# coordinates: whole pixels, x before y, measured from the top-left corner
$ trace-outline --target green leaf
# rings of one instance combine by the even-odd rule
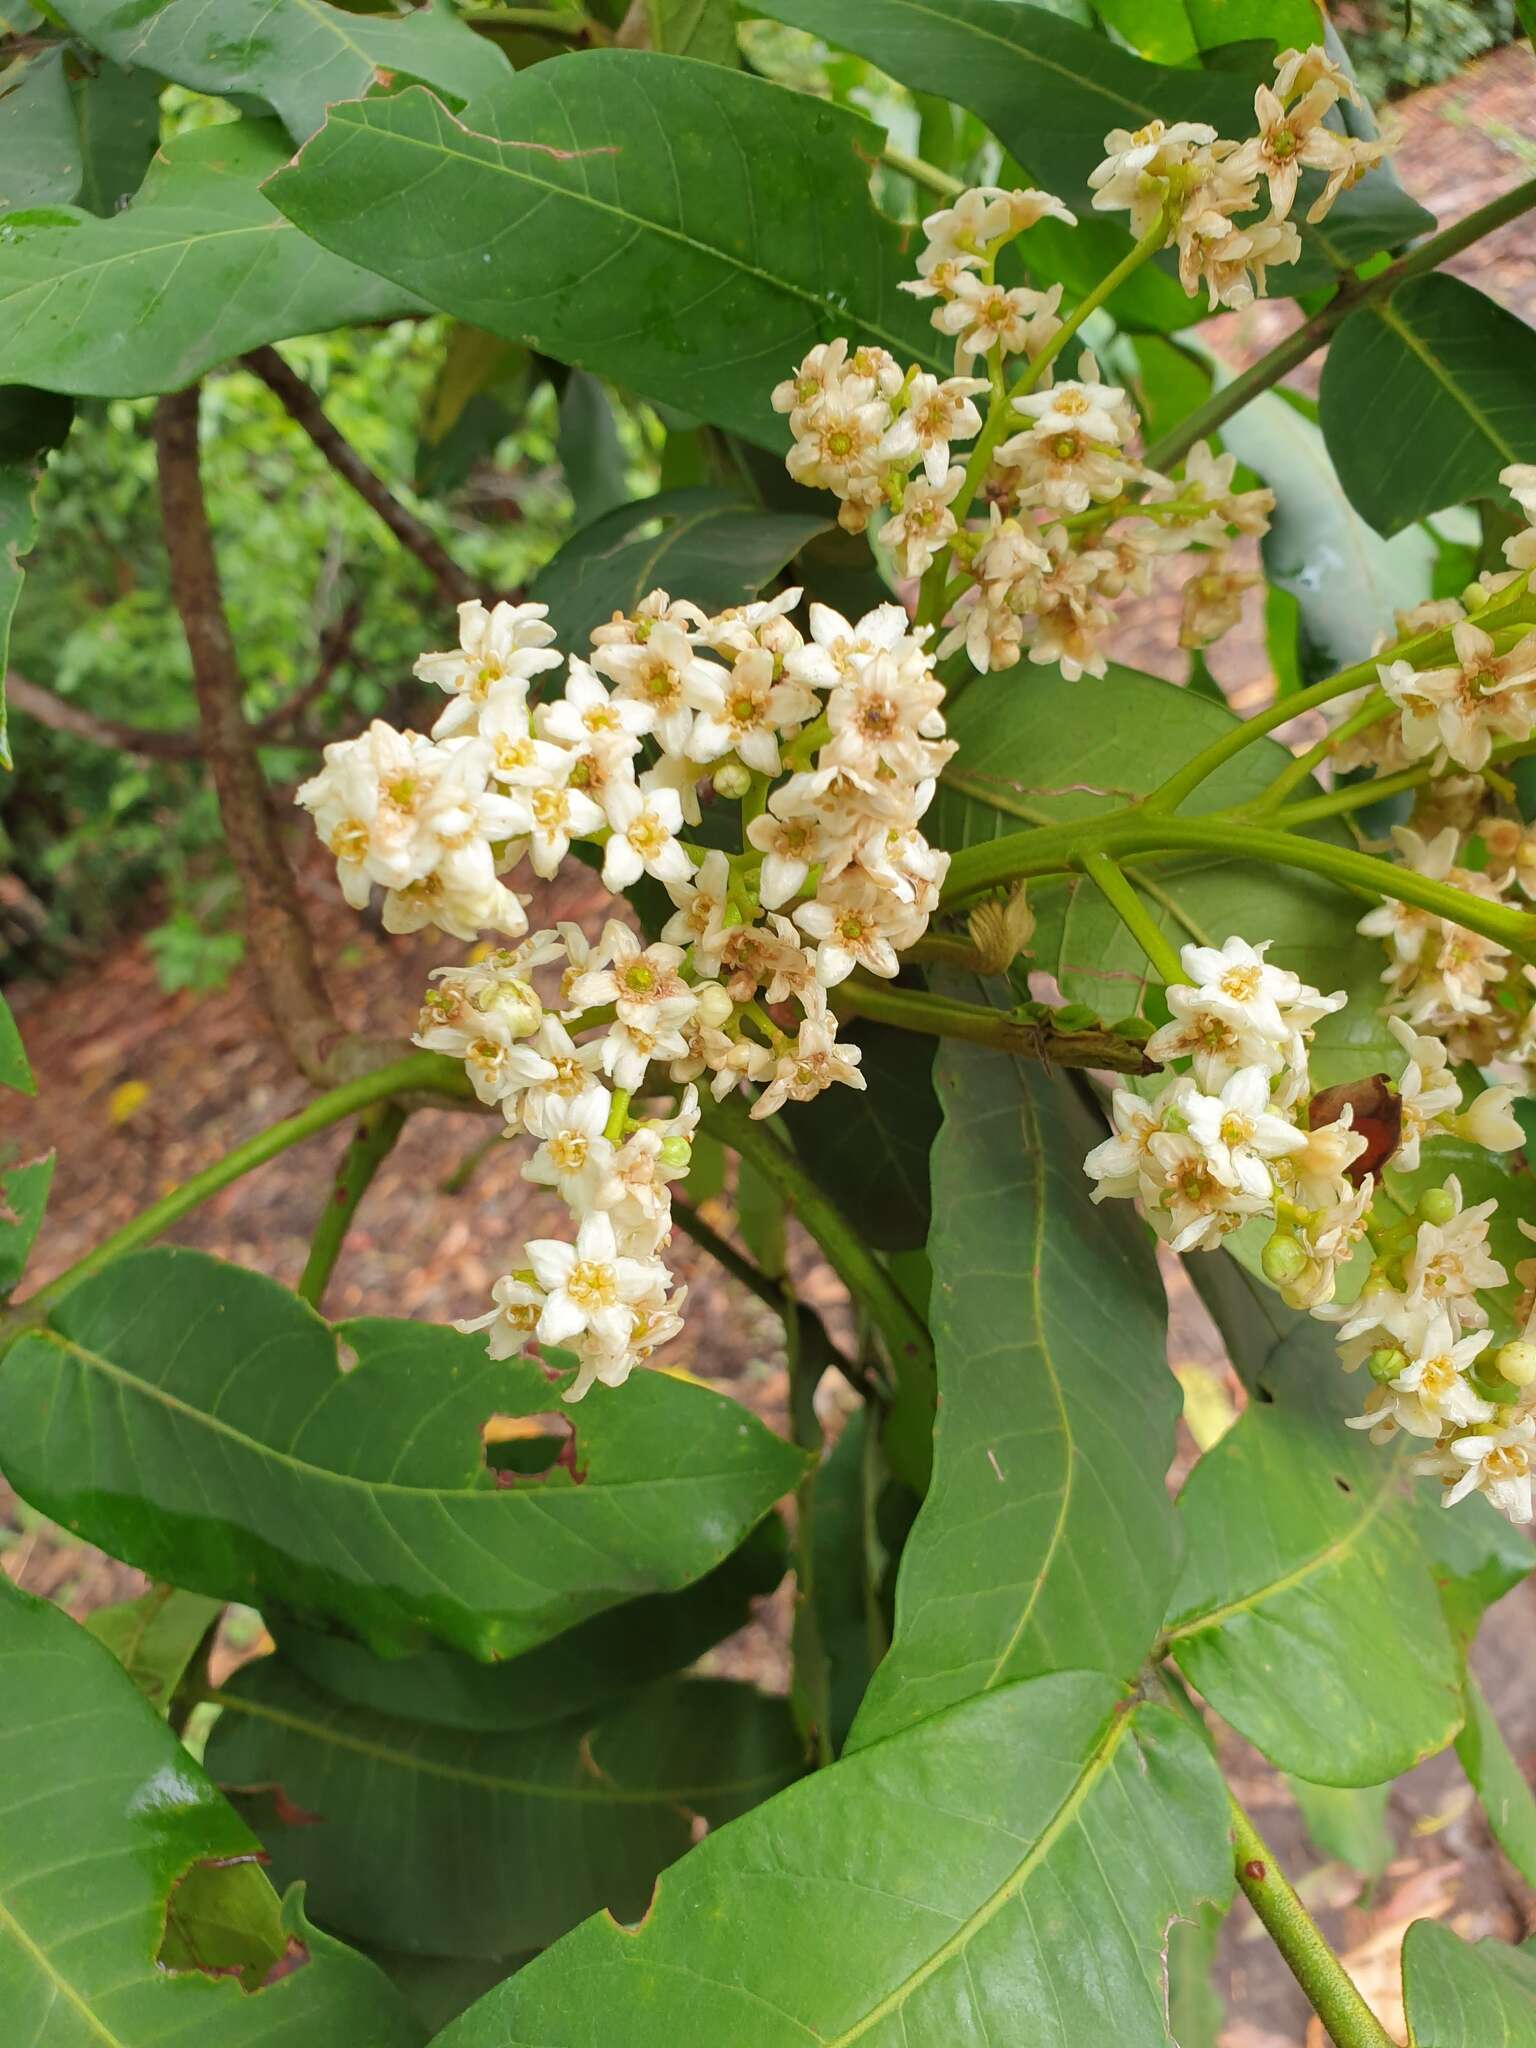
[[[0,1172],[0,1301],[13,1290],[21,1279],[44,1216],[56,1155],[50,1151],[45,1157]]]
[[[165,1715],[195,1653],[223,1610],[221,1602],[167,1585],[158,1585],[132,1601],[95,1609],[84,1624],[112,1653],[134,1684],[156,1710]]]
[[[1004,1687],[818,1773],[704,1843],[661,1879],[645,1921],[633,1928],[594,1918],[473,2008],[442,2037],[440,2048],[589,2048],[621,2021],[625,2048],[719,2041],[733,2048],[847,2048],[854,2042],[973,2048],[1004,2043],[1165,2043],[1163,1945],[1168,1924],[1229,1883],[1224,1793],[1202,1738],[1166,1708],[1126,1703],[1118,1685],[1097,1673],[1073,1672]],[[1092,1929],[1092,1965],[1083,1967],[1082,1930]]]
[[[272,200],[319,242],[378,270],[457,316],[623,383],[626,388],[780,449],[788,445],[787,425],[770,407],[770,391],[814,343],[851,334],[946,373],[950,359],[916,301],[896,288],[911,268],[901,232],[874,210],[866,184],[880,134],[860,116],[743,73],[654,53],[599,49],[541,64],[473,103],[459,122],[424,90],[333,107],[322,130],[267,188]]]
[[[1385,640],[1396,637],[1395,614],[1430,596],[1437,551],[1432,537],[1416,525],[1386,541],[1354,511],[1342,487],[1321,430],[1277,394],[1264,393],[1246,406],[1221,428],[1224,447],[1255,471],[1276,495],[1275,515],[1261,546],[1269,583],[1292,595],[1300,606],[1306,679],[1311,682],[1363,659]]]
[[[11,2039],[59,2048],[163,2048],[163,2044],[215,2042],[232,2048],[416,2048],[422,2033],[375,1966],[308,1925],[295,1899],[282,1909],[254,1861],[260,1845],[101,1645],[56,1609],[0,1584],[0,1923],[0,2003]],[[205,1974],[192,1951],[215,1938],[221,1915],[245,1944],[256,1939],[260,1922],[299,1967],[255,1992]]]
[[[1467,1719],[1456,1739],[1456,1752],[1467,1776],[1476,1791],[1491,1830],[1501,1849],[1526,1883],[1536,1887],[1536,1797],[1509,1745],[1477,1680],[1469,1672],[1465,1685]]]
[[[958,1700],[1032,1674],[1079,1666],[1127,1678],[1144,1661],[1176,1575],[1174,1515],[1165,1490],[1180,1392],[1165,1363],[1164,1299],[1148,1232],[1135,1216],[1093,1207],[1081,1161],[1101,1129],[1063,1077],[990,1051],[943,1040],[935,1071],[945,1118],[934,1150],[933,1325],[940,1393],[932,1481],[906,1547],[898,1580],[893,1646],[875,1675],[852,1737],[862,1747]]]
[[[643,1913],[657,1872],[688,1851],[695,1815],[718,1826],[793,1781],[804,1764],[785,1702],[726,1681],[673,1680],[593,1712],[537,1726],[477,1732],[358,1707],[316,1688],[278,1656],[245,1665],[217,1697],[223,1710],[208,1741],[208,1768],[224,1785],[280,1786],[291,1818],[260,1824],[276,1883],[304,1880],[311,1911],[342,1934],[433,1954],[493,1957],[547,1945],[603,1906],[628,1920]],[[377,1685],[387,1695],[388,1666]]]
[[[1373,1883],[1383,1875],[1397,1850],[1386,1824],[1386,1813],[1392,1790],[1391,1781],[1368,1787],[1338,1787],[1313,1784],[1294,1776],[1287,1781],[1301,1813],[1308,1837],[1321,1855],[1343,1863]]]
[[[690,1663],[751,1619],[753,1601],[772,1592],[783,1576],[787,1560],[783,1524],[771,1515],[721,1564],[681,1592],[651,1595],[610,1609],[524,1654],[484,1665],[445,1648],[384,1662],[351,1639],[306,1628],[276,1610],[271,1616],[287,1664],[333,1698],[370,1710],[477,1732],[505,1734],[590,1710],[665,1677]]]
[[[1406,2012],[1414,2048],[1523,2048],[1536,2037],[1536,1954],[1528,1948],[1517,1950],[1491,1940],[1464,1943],[1449,1928],[1428,1920],[1411,1924],[1404,1941],[1402,1969]]]
[[[65,204],[75,199],[80,189],[82,177],[80,136],[64,68],[64,50],[58,45],[11,64],[0,76],[0,211]]]
[[[1180,2048],[1219,2048],[1225,2016],[1224,2002],[1213,1981],[1219,1938],[1226,1915],[1224,1906],[1208,1905],[1200,1907],[1191,1919],[1176,1921],[1169,1929],[1168,1948],[1169,1996],[1167,2029]]]
[[[0,1085],[30,1096],[36,1096],[36,1085],[15,1020],[4,998],[0,994]],[[4,707],[0,706],[0,717]]]
[[[362,1949],[386,1974],[432,2038],[527,1960],[526,1956],[487,1958],[441,1957],[393,1951],[371,1943]]]
[[[1032,671],[1024,685],[1012,672],[977,679],[950,713],[949,729],[960,750],[944,771],[934,813],[940,843],[953,850],[1040,823],[1095,816],[1144,795],[1235,722],[1234,713],[1198,694],[1112,664],[1104,678],[1067,683],[1054,668]],[[1274,957],[1326,992],[1343,988],[1350,1003],[1320,1026],[1312,1072],[1324,1084],[1401,1064],[1401,1053],[1379,1017],[1379,962],[1356,937],[1360,901],[1324,879],[1248,862],[1169,856],[1137,862],[1133,876],[1146,891],[1145,908],[1172,944],[1219,943],[1233,932],[1274,939]],[[1151,972],[1138,945],[1090,882],[1074,879],[1030,886],[1038,921],[1033,947],[1037,960],[1054,974],[1065,996],[1113,1019],[1136,1009]],[[1191,815],[1255,798],[1293,756],[1266,739],[1247,747],[1203,783],[1188,807]],[[1340,845],[1352,843],[1342,823],[1329,821],[1315,835]]]
[[[364,94],[398,74],[441,87],[463,100],[481,90],[505,65],[494,45],[471,31],[446,4],[429,4],[402,15],[347,10],[320,0],[156,0],[124,7],[120,0],[60,0],[57,13],[92,45],[121,64],[155,72],[200,92],[257,99],[270,106],[298,142],[318,128],[330,103]]]
[[[46,1328],[21,1335],[0,1374],[0,1432],[11,1485],[54,1519],[146,1571],[223,1599],[281,1600],[304,1616],[336,1618],[381,1652],[418,1648],[426,1632],[481,1658],[513,1656],[624,1600],[685,1585],[718,1564],[800,1474],[804,1460],[733,1402],[660,1374],[638,1374],[620,1399],[571,1411],[579,1476],[565,1465],[503,1488],[486,1466],[480,1432],[490,1415],[537,1415],[554,1406],[558,1388],[531,1359],[491,1360],[477,1340],[429,1325],[368,1321],[339,1326],[359,1364],[339,1373],[333,1332],[298,1299],[262,1277],[185,1250],[161,1250],[118,1261],[65,1296]]]
[[[53,390],[100,396],[138,395],[179,389],[212,366],[262,342],[416,310],[417,300],[322,250],[273,212],[259,185],[291,152],[276,123],[245,120],[185,133],[164,147],[133,203],[107,220],[67,207],[11,218],[0,241],[0,383],[28,382]]]
[[[578,525],[584,526],[628,501],[627,466],[608,394],[600,381],[582,370],[570,370],[560,395],[557,448]]]
[[[1197,1463],[1179,1499],[1186,1544],[1183,1572],[1169,1610],[1168,1645],[1183,1674],[1214,1708],[1272,1762],[1317,1785],[1371,1785],[1396,1776],[1449,1742],[1462,1721],[1460,1648],[1446,1620],[1426,1539],[1443,1513],[1432,1493],[1409,1475],[1406,1443],[1378,1447],[1344,1425],[1365,1390],[1341,1371],[1327,1327],[1285,1308],[1220,1253],[1190,1265],[1253,1397],[1239,1422]]]
[[[35,544],[37,529],[34,501],[35,477],[30,465],[8,464],[0,467],[0,769],[14,766],[8,740],[4,677],[12,623],[25,578],[22,561]],[[35,1092],[17,1038],[13,1054],[6,1040],[16,1037],[7,1011],[0,1023],[0,1079],[29,1093]],[[26,1080],[10,1079],[16,1059]]]
[[[139,191],[159,143],[159,99],[163,81],[150,72],[126,69],[102,59],[75,81],[73,89],[82,156],[82,179],[78,196],[80,205],[98,215],[111,216]]]
[[[1319,13],[1314,0],[1094,0],[1095,11],[1141,53],[1160,62],[1179,64],[1195,61],[1201,51],[1249,39],[1266,39],[1281,47],[1305,48],[1320,39]]]
[[[652,49],[729,66],[739,64],[735,0],[646,0]]]
[[[887,1641],[876,1584],[880,1553],[869,1492],[870,1454],[868,1410],[861,1408],[852,1415],[812,1481],[811,1595],[808,1626],[802,1631],[803,1595],[797,1606],[794,1657],[797,1682],[806,1655],[817,1664],[811,1691],[826,1718],[826,1731],[833,1755],[840,1753]]]
[[[818,1182],[857,1223],[868,1241],[881,1251],[916,1250],[926,1242],[930,1222],[929,1157],[941,1120],[933,1083],[933,1041],[920,1035],[856,1019],[842,1035],[861,1046],[865,1090],[850,1095],[835,1118],[814,1116],[814,1104],[786,1104],[781,1116],[798,1153]]]
[[[746,601],[771,580],[809,539],[826,530],[828,519],[808,498],[805,513],[770,513],[714,489],[697,488],[667,492],[618,507],[571,538],[536,577],[530,595],[550,606],[550,619],[561,645],[584,649],[591,631],[617,611],[628,612],[654,587],[664,587],[712,611]]]
[[[1380,533],[1389,535],[1446,506],[1477,497],[1503,498],[1498,472],[1510,463],[1536,461],[1536,335],[1526,323],[1462,280],[1436,273],[1401,285],[1389,300],[1349,315],[1334,334],[1324,367],[1320,395],[1320,422],[1341,481],[1357,511]],[[1404,420],[1414,423],[1411,435],[1399,431]]]

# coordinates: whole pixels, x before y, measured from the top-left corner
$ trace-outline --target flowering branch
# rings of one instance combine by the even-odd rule
[[[839,986],[836,1003],[839,1014],[846,1012],[922,1035],[959,1039],[1055,1066],[1139,1074],[1153,1071],[1140,1041],[1104,1029],[1065,1030],[1048,1019],[1037,1021],[996,1009],[856,977]],[[976,965],[973,954],[964,964],[974,972]]]
[[[1395,2048],[1391,2037],[1379,2023],[1243,1809],[1228,1792],[1229,1821],[1238,1883],[1325,2027],[1336,2048]]]
[[[475,595],[472,579],[455,563],[427,525],[396,497],[329,419],[309,384],[269,345],[262,345],[243,356],[243,364],[271,390],[282,406],[339,476],[369,505],[404,548],[415,555],[429,571],[444,601],[457,605]]]
[[[1250,402],[1323,346],[1346,317],[1367,306],[1385,301],[1402,284],[1439,267],[1455,254],[1536,206],[1535,177],[1516,186],[1421,242],[1416,248],[1368,280],[1346,278],[1328,304],[1183,419],[1148,450],[1146,460],[1153,468],[1166,468],[1177,462],[1197,441],[1209,437]]]
[[[320,975],[312,939],[281,844],[252,730],[244,718],[242,678],[224,607],[200,475],[198,448],[199,386],[195,385],[159,400],[153,423],[172,594],[188,644],[204,755],[213,776],[224,832],[242,886],[247,937],[270,1017],[299,1070],[319,1085],[333,1078],[327,1062],[343,1036]]]

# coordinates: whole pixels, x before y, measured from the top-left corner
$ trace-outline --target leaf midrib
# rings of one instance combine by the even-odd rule
[[[418,85],[387,101],[345,103],[330,110],[322,137],[331,124],[427,151],[451,161],[456,158],[507,177],[549,197],[585,207],[623,223],[626,227],[662,238],[787,297],[800,301],[821,315],[844,314],[846,309],[825,296],[688,234],[685,230],[595,197],[590,191],[541,178],[515,166],[501,152],[539,149],[543,145],[506,140],[472,128],[452,114],[430,89]],[[441,137],[429,138],[365,118],[369,106],[403,108],[419,93],[460,135],[487,146],[495,154],[489,158],[451,147]],[[860,313],[860,326],[910,356],[913,345],[910,338],[885,326],[868,313]],[[297,169],[315,138],[311,138],[294,161]]]
[[[440,1761],[338,1729],[335,1724],[215,1688],[203,1696],[213,1705],[267,1722],[324,1745],[358,1755],[385,1766],[451,1782],[471,1785],[488,1793],[581,1804],[651,1806],[674,1806],[726,1796],[757,1794],[782,1781],[782,1771],[761,1772],[742,1780],[719,1780],[701,1784],[656,1788],[625,1788],[608,1779],[592,1787],[549,1784],[507,1777]],[[532,1731],[517,1731],[523,1737]]]
[[[1233,1617],[1256,1610],[1263,1603],[1293,1589],[1338,1559],[1348,1556],[1397,1493],[1398,1473],[1388,1464],[1382,1483],[1364,1513],[1340,1536],[1298,1566],[1238,1598],[1204,1610],[1168,1629],[1162,1638],[1166,1645],[1220,1626]]]
[[[1462,385],[1456,381],[1446,365],[1425,340],[1415,333],[1388,301],[1383,301],[1369,309],[1424,365],[1429,372],[1484,436],[1504,457],[1507,463],[1515,463],[1520,459],[1517,451],[1495,428],[1483,409],[1473,401]]]
[[[874,2026],[902,2008],[910,1997],[954,1956],[964,1951],[975,1937],[1022,1890],[1076,1816],[1111,1761],[1118,1746],[1133,1724],[1134,1714],[1117,1706],[1111,1713],[1105,1729],[1065,1798],[1016,1868],[922,1964],[843,2033],[824,2041],[821,2048],[843,2048],[864,2036]]]
[[[30,1955],[37,1966],[84,2022],[95,2038],[113,2048],[127,2048],[121,2037],[108,2030],[97,2018],[84,1998],[59,1970],[46,1950],[37,1943],[0,1897],[0,1920],[20,1948]]]

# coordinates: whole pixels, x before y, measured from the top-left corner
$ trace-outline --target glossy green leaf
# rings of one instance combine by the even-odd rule
[[[949,714],[949,729],[960,750],[944,772],[934,813],[940,842],[953,850],[1044,822],[1091,817],[1145,794],[1236,721],[1229,709],[1193,692],[1112,664],[1105,678],[1068,683],[1053,669],[1038,669],[1021,682],[1016,671],[978,679]],[[1379,1017],[1379,963],[1355,935],[1360,901],[1324,879],[1249,862],[1167,855],[1133,864],[1148,912],[1172,944],[1218,943],[1233,932],[1272,938],[1275,958],[1326,991],[1343,988],[1351,1000],[1320,1026],[1312,1071],[1325,1084],[1401,1063],[1401,1054]],[[1110,1021],[1134,1011],[1150,971],[1139,947],[1091,883],[1077,879],[1034,884],[1030,893],[1039,918],[1032,950],[1071,1000],[1087,1003]],[[1189,815],[1255,798],[1293,756],[1267,739],[1247,747],[1208,779],[1185,806]],[[1352,844],[1341,823],[1316,827],[1317,837]]]
[[[611,403],[602,382],[583,370],[570,370],[560,394],[557,451],[571,496],[575,521],[582,527],[628,501],[627,465]]]
[[[134,395],[178,389],[209,368],[260,343],[340,325],[387,318],[418,307],[411,296],[319,248],[273,211],[260,184],[291,152],[277,124],[250,120],[187,132],[165,146],[133,203],[106,220],[73,208],[54,208],[8,223],[0,244],[0,382],[28,382],[53,390],[101,396]]]
[[[1396,637],[1394,614],[1431,596],[1436,556],[1435,540],[1416,524],[1386,541],[1358,515],[1346,497],[1320,429],[1277,394],[1265,393],[1247,405],[1221,428],[1224,447],[1255,471],[1277,498],[1272,524],[1262,543],[1264,569],[1272,584],[1294,596],[1300,607],[1307,681],[1315,680],[1365,658],[1384,640]]]
[[[0,1171],[0,1300],[13,1291],[22,1277],[45,1212],[56,1156],[51,1152],[42,1158]]]
[[[782,449],[789,436],[768,395],[812,344],[849,333],[947,371],[950,358],[916,301],[896,288],[911,266],[900,231],[874,210],[866,185],[880,134],[858,115],[743,73],[653,53],[602,49],[544,63],[475,101],[457,121],[425,90],[332,107],[324,127],[267,193],[307,233],[464,319],[616,380],[640,394]]]
[[[787,1105],[780,1117],[798,1152],[818,1182],[857,1223],[869,1242],[882,1251],[914,1250],[926,1242],[930,1219],[929,1156],[939,1127],[940,1111],[933,1084],[934,1041],[921,1035],[856,1020],[841,1034],[861,1046],[865,1090],[851,1094],[834,1118],[814,1115],[815,1104]]]
[[[477,1733],[351,1705],[312,1685],[278,1656],[244,1666],[218,1696],[223,1710],[208,1742],[207,1768],[226,1787],[279,1785],[291,1818],[259,1823],[276,1883],[304,1880],[310,1912],[341,1934],[432,1954],[494,1957],[548,1945],[589,1914],[607,1906],[624,1920],[640,1917],[657,1872],[688,1851],[695,1815],[719,1825],[793,1781],[805,1761],[784,1701],[726,1681],[673,1680],[592,1712],[529,1728]]]
[[[1164,1297],[1148,1232],[1130,1210],[1094,1209],[1081,1162],[1100,1129],[1067,1080],[1034,1063],[943,1040],[935,1071],[945,1118],[933,1153],[932,1324],[940,1380],[933,1477],[901,1562],[892,1647],[875,1675],[852,1737],[861,1747],[971,1695],[1038,1672],[1087,1667],[1126,1678],[1144,1662],[1176,1575],[1176,1527],[1165,1487],[1180,1393],[1165,1363]]]
[[[387,84],[395,73],[442,87],[461,100],[483,90],[506,67],[498,51],[437,0],[398,16],[388,10],[370,12],[330,5],[327,0],[141,0],[126,6],[119,0],[60,0],[57,11],[86,41],[123,65],[151,71],[201,92],[255,99],[270,106],[298,142],[318,128],[329,104]]]
[[[868,1408],[860,1408],[851,1416],[813,1478],[810,1501],[809,1586],[798,1585],[792,1656],[795,1683],[813,1726],[823,1727],[832,1755],[839,1755],[887,1641],[877,1581],[881,1557],[870,1484],[878,1468],[871,1457]]]
[[[1280,47],[1304,48],[1320,39],[1319,12],[1314,0],[1094,0],[1095,12],[1144,55],[1160,62],[1178,64],[1194,62],[1201,51],[1244,40],[1270,40]]]
[[[82,177],[80,137],[64,67],[64,50],[56,45],[13,63],[0,74],[0,212],[70,203],[79,193]]]
[[[715,489],[697,488],[667,492],[620,506],[571,537],[534,580],[531,596],[550,606],[550,621],[562,646],[584,649],[590,632],[617,612],[630,612],[644,595],[659,585],[712,611],[746,601],[778,574],[799,548],[829,525],[825,510],[808,495],[804,512],[770,513]]]
[[[860,2041],[872,2048],[998,2048],[999,2043],[1166,2043],[1163,1947],[1168,1924],[1229,1883],[1224,1792],[1201,1736],[1165,1707],[1127,1704],[1118,1685],[1097,1673],[1073,1672],[1004,1687],[818,1773],[704,1843],[662,1879],[643,1924],[627,1929],[602,1916],[587,1923],[471,2010],[442,2037],[441,2048],[582,2048],[611,2038],[619,2014],[625,2048],[678,2048],[679,2043],[728,2042],[731,2048],[847,2048]],[[1084,1929],[1092,1930],[1091,1966],[1081,1952]]]
[[[139,191],[159,143],[159,97],[163,82],[151,72],[126,69],[103,58],[76,80],[73,88],[82,159],[82,178],[78,194],[79,204],[97,215],[111,216]]]
[[[1536,1797],[1509,1745],[1476,1678],[1469,1673],[1465,1685],[1467,1719],[1456,1739],[1457,1755],[1467,1776],[1476,1791],[1492,1833],[1507,1858],[1527,1884],[1536,1888]]]
[[[1190,1265],[1253,1395],[1239,1422],[1197,1463],[1179,1499],[1186,1549],[1182,1575],[1169,1610],[1168,1643],[1179,1668],[1210,1705],[1273,1762],[1318,1785],[1370,1785],[1396,1776],[1450,1741],[1463,1719],[1460,1648],[1443,1612],[1430,1543],[1443,1513],[1433,1493],[1407,1473],[1411,1445],[1376,1446],[1344,1424],[1364,1396],[1360,1381],[1342,1374],[1327,1326],[1285,1308],[1220,1253]],[[1475,1512],[1466,1529],[1482,1533],[1488,1523]]]
[[[7,1476],[20,1494],[69,1528],[155,1575],[224,1599],[281,1600],[304,1616],[335,1618],[381,1651],[415,1648],[427,1632],[481,1658],[515,1655],[626,1599],[687,1584],[718,1564],[800,1474],[804,1459],[733,1402],[660,1374],[637,1374],[621,1400],[571,1411],[578,1478],[566,1465],[504,1487],[486,1467],[480,1429],[492,1415],[536,1415],[554,1406],[558,1389],[530,1359],[491,1360],[477,1340],[429,1325],[367,1321],[339,1326],[359,1364],[340,1373],[334,1333],[299,1300],[267,1279],[188,1251],[150,1251],[116,1263],[65,1296],[46,1327],[20,1336],[0,1377],[0,1430]]]
[[[1341,1787],[1313,1784],[1297,1777],[1287,1781],[1299,1808],[1310,1841],[1320,1854],[1349,1866],[1370,1881],[1379,1879],[1396,1853],[1396,1846],[1386,1825],[1386,1813],[1392,1790],[1391,1781],[1368,1787]]]
[[[1477,497],[1503,498],[1497,474],[1510,463],[1536,461],[1536,332],[1470,284],[1438,273],[1404,284],[1386,301],[1350,315],[1334,334],[1324,367],[1320,396],[1320,422],[1341,481],[1357,511],[1380,533],[1389,535],[1446,506]]]
[[[21,1037],[12,1014],[2,994],[0,994],[0,1086],[28,1095],[36,1095],[36,1086]]]
[[[738,61],[735,0],[646,0],[652,49],[733,67]]]
[[[2,1585],[0,1591],[0,2003],[9,2039],[60,2048],[330,2048],[416,2048],[423,2034],[385,1978],[369,1963],[308,1924],[295,1898],[283,1905],[280,1932],[297,1967],[259,1991],[204,1973],[191,1958],[241,1891],[244,1935],[256,1934],[253,1885],[269,1925],[278,1903],[254,1862],[259,1843],[99,1643],[55,1608]],[[180,1897],[180,1922],[167,1942],[167,1912]],[[209,1879],[207,1865],[225,1863],[224,1882]],[[190,1894],[177,1889],[196,1870]]]
[[[109,1649],[141,1693],[161,1714],[167,1713],[177,1689],[206,1635],[219,1619],[222,1602],[167,1585],[156,1585],[135,1600],[94,1609],[84,1624]]]
[[[1404,1942],[1402,1964],[1405,2005],[1413,2048],[1525,2048],[1536,2039],[1536,1953],[1528,1946],[1518,1950],[1492,1940],[1464,1942],[1449,1928],[1429,1920],[1411,1924]]]
[[[1225,2017],[1224,2002],[1213,1981],[1219,1940],[1226,1913],[1224,1906],[1203,1905],[1192,1918],[1178,1921],[1170,1927],[1168,1939],[1168,1968],[1169,1976],[1168,2031],[1180,2048],[1219,2048]]]
[[[770,1515],[725,1562],[680,1592],[651,1595],[610,1609],[524,1654],[484,1665],[445,1648],[384,1662],[352,1639],[305,1628],[277,1610],[269,1614],[286,1662],[321,1691],[361,1708],[474,1732],[505,1734],[581,1713],[646,1686],[689,1664],[751,1619],[754,1600],[773,1592],[787,1568],[787,1548],[782,1521]]]

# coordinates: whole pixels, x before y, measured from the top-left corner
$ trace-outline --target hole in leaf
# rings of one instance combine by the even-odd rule
[[[578,1484],[585,1474],[576,1465],[576,1436],[568,1416],[558,1410],[531,1415],[492,1415],[481,1429],[486,1464],[499,1488],[538,1481],[557,1468],[564,1468]]]
[[[1347,1496],[1352,1496],[1354,1488],[1341,1476],[1335,1473],[1332,1477],[1334,1484],[1341,1493]]]
[[[1256,1382],[1254,1389],[1254,1397],[1262,1403],[1273,1404],[1275,1398],[1271,1389],[1262,1382]]]
[[[235,1978],[246,1993],[256,1993],[309,1962],[307,1946],[282,1928],[280,1903],[255,1854],[249,1856],[196,1862],[174,1882],[167,1899],[165,1925],[155,1961],[169,1973]]]

